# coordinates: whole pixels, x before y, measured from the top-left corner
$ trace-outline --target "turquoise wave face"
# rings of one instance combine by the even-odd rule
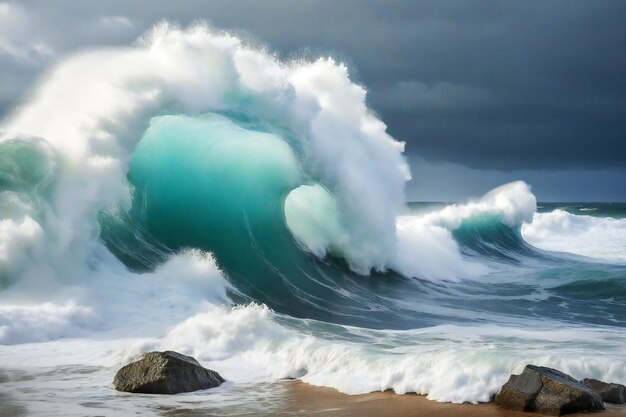
[[[104,211],[100,213],[101,236],[111,251],[131,269],[146,270],[158,265],[173,252],[185,248],[198,248],[213,253],[220,267],[237,290],[234,299],[260,302],[289,315],[371,328],[408,329],[447,323],[480,322],[502,314],[523,317],[540,315],[566,320],[621,325],[626,319],[615,300],[589,299],[588,294],[606,295],[595,290],[610,282],[612,294],[621,300],[626,292],[623,267],[609,267],[563,257],[533,248],[522,238],[519,228],[507,226],[499,215],[478,215],[466,219],[452,233],[465,257],[494,267],[487,286],[482,281],[436,282],[406,278],[391,272],[363,276],[352,273],[340,256],[316,256],[303,250],[292,234],[319,237],[320,241],[331,241],[335,228],[327,220],[334,218],[331,194],[311,180],[303,170],[296,140],[271,131],[253,118],[234,115],[207,114],[198,117],[182,116],[163,116],[154,118],[132,156],[128,179],[134,194],[131,210],[114,213]],[[563,308],[556,308],[556,302],[569,304],[586,313],[563,318]],[[302,230],[298,214],[313,213],[318,225],[305,223],[306,229]],[[611,312],[611,320],[599,320],[597,311]],[[308,199],[317,192],[325,198]],[[290,219],[298,225],[288,229]]]
[[[301,171],[297,141],[270,133],[251,118],[241,119],[230,114],[236,121],[217,114],[207,114],[199,117],[165,116],[154,118],[132,156],[128,177],[133,193],[133,204],[130,210],[113,213],[105,211],[100,213],[101,237],[112,252],[134,271],[151,269],[167,258],[170,253],[185,248],[197,248],[213,253],[219,265],[240,292],[239,297],[268,304],[275,309],[297,317],[311,317],[384,328],[397,319],[397,313],[387,307],[377,316],[363,314],[364,305],[382,305],[387,297],[401,297],[404,291],[396,285],[406,280],[390,273],[382,282],[378,276],[365,277],[354,274],[340,258],[319,258],[302,249],[286,226],[284,208],[287,197],[292,190],[321,189]],[[291,205],[303,203],[296,192],[290,199]]]
[[[536,249],[529,245],[523,238],[521,234],[521,224],[514,227],[504,224],[502,215],[484,214],[463,220],[460,226],[453,231],[453,235],[465,254],[472,256],[476,256],[490,258],[500,262],[507,262],[518,264],[529,258],[547,260],[553,258],[548,254]]]
[[[209,249],[225,257],[239,257],[241,242],[249,238],[251,224],[257,228],[264,224],[273,231],[279,230],[282,223],[282,202],[285,195],[300,182],[300,174],[297,158],[286,143],[280,138],[271,134],[244,129],[222,116],[211,114],[196,118],[181,116],[165,116],[154,118],[133,155],[128,177],[135,189],[133,215],[166,245],[174,247],[190,246]]]
[[[329,289],[318,282],[321,268],[326,268],[334,278],[337,274],[314,257],[300,250],[285,225],[283,207],[287,194],[301,184],[303,176],[297,154],[283,138],[265,131],[249,117],[237,123],[219,114],[207,114],[199,117],[165,116],[154,118],[133,154],[128,177],[133,189],[133,206],[129,212],[120,214],[102,213],[100,218],[104,239],[113,252],[136,269],[153,266],[166,257],[169,252],[183,248],[197,248],[211,252],[236,286],[248,297],[296,315],[319,315],[324,309],[321,305],[338,302],[336,288]]]

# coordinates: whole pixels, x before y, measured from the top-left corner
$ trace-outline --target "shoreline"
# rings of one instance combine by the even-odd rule
[[[333,388],[310,385],[299,380],[288,380],[251,384],[226,384],[221,387],[176,395],[136,394],[122,393],[114,390],[113,386],[101,387],[102,391],[86,400],[50,404],[41,409],[42,401],[64,394],[64,389],[54,389],[37,398],[11,395],[14,393],[30,391],[36,386],[30,385],[42,375],[33,375],[26,379],[17,378],[6,380],[19,383],[4,390],[0,382],[0,417],[37,416],[44,415],[67,416],[90,416],[113,415],[127,416],[140,414],[168,417],[201,417],[218,416],[259,417],[284,416],[358,417],[537,417],[542,415],[501,409],[494,403],[464,404],[444,403],[428,400],[425,396],[412,393],[400,395],[390,391],[353,395],[344,394]],[[605,404],[605,412],[569,414],[573,417],[593,416],[612,417],[626,417],[626,405]],[[108,373],[98,380],[103,382],[111,377]],[[21,387],[19,381],[30,383]]]
[[[298,380],[281,382],[285,387],[287,406],[280,414],[291,415],[306,415],[348,417],[400,417],[404,416],[421,417],[449,417],[453,416],[474,417],[524,417],[541,416],[541,414],[505,410],[497,407],[495,403],[463,404],[444,403],[428,400],[424,395],[410,394],[399,395],[389,391],[355,395],[343,394],[332,388],[313,386]],[[569,414],[569,416],[578,417],[596,415],[606,417],[626,417],[626,405],[605,404],[606,408],[605,412]]]

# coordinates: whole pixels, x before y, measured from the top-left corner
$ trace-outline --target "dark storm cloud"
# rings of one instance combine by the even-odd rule
[[[369,88],[369,103],[380,114],[394,136],[407,142],[407,153],[433,161],[447,161],[472,167],[504,169],[561,168],[589,168],[626,167],[626,2],[620,1],[473,1],[286,1],[53,1],[19,1],[19,6],[29,14],[33,30],[57,56],[74,49],[107,44],[127,44],[163,17],[183,25],[203,18],[217,27],[251,33],[285,56],[301,53],[308,47],[314,52],[329,52],[350,61],[356,78]],[[19,90],[29,86],[38,68],[45,68],[45,59],[38,64],[16,62],[10,69],[1,61],[3,76],[0,109],[13,105]]]

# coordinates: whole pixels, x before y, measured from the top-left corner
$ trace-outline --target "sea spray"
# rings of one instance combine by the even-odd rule
[[[125,176],[132,153],[151,117],[165,112],[195,114],[201,112],[243,109],[266,122],[290,133],[301,142],[303,152],[301,164],[307,175],[322,183],[334,194],[349,241],[341,251],[353,269],[365,274],[372,268],[385,269],[395,247],[395,218],[404,200],[404,183],[409,177],[407,166],[402,156],[403,145],[387,135],[383,124],[365,106],[365,90],[349,80],[347,68],[331,59],[282,63],[265,52],[246,45],[232,35],[215,32],[201,24],[183,31],[166,23],[156,27],[134,47],[91,51],[68,58],[51,71],[30,100],[2,126],[2,141],[21,136],[44,138],[60,156],[60,171],[55,191],[49,202],[51,211],[58,217],[55,222],[63,225],[58,243],[87,263],[90,254],[84,252],[85,240],[93,239],[96,214],[101,208],[130,203],[130,195]]]

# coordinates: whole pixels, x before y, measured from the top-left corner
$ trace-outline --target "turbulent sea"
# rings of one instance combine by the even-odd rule
[[[291,378],[353,394],[382,390],[426,394],[432,400],[457,403],[487,401],[509,377],[529,363],[555,367],[578,378],[591,377],[626,384],[626,203],[537,203],[529,184],[513,182],[459,204],[405,203],[404,187],[411,174],[400,143],[386,133],[386,125],[367,107],[365,88],[350,81],[348,68],[329,58],[300,57],[284,61],[262,48],[200,25],[183,30],[162,23],[129,47],[85,51],[58,62],[12,115],[0,124],[0,405],[11,412],[45,416],[164,414],[197,409],[220,415],[258,414],[281,410],[280,379]],[[191,355],[229,381],[217,389],[168,397],[132,395],[113,391],[112,380],[117,369],[148,351],[167,349]]]

